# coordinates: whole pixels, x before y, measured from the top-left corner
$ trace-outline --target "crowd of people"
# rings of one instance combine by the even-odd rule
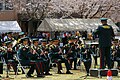
[[[69,70],[73,69],[76,70],[78,69],[77,66],[81,66],[81,62],[83,62],[84,65],[86,70],[87,76],[89,76],[89,70],[91,67],[92,62],[92,58],[91,56],[92,54],[94,61],[95,59],[94,68],[97,68],[98,64],[97,58],[99,57],[98,44],[86,44],[84,40],[85,35],[80,36],[79,32],[78,32],[75,34],[70,33],[64,34],[64,37],[62,38],[55,37],[52,39],[43,37],[42,39],[39,39],[39,37],[28,37],[24,32],[16,33],[9,32],[4,36],[5,37],[1,36],[0,45],[0,57],[3,63],[5,59],[5,63],[8,64],[7,67],[8,70],[10,70],[12,66],[15,73],[16,74],[18,74],[17,67],[19,63],[18,62],[19,59],[21,65],[24,66],[30,66],[29,70],[27,73],[26,77],[35,77],[32,75],[35,69],[37,73],[37,77],[44,77],[47,75],[53,75],[49,72],[52,67],[57,65],[57,69],[58,69],[57,73],[60,74],[62,74],[62,63],[65,63],[66,73],[67,74],[74,74]],[[116,41],[118,42],[114,41],[111,48],[111,54],[112,68],[115,60],[116,61],[118,62],[118,67],[120,70],[120,46],[118,40]],[[25,73],[23,69],[21,67],[22,74],[24,74]],[[92,37],[91,39],[93,39]]]

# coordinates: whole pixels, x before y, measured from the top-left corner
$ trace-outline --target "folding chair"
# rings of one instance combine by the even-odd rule
[[[17,77],[18,69],[19,68],[21,68],[25,74],[26,76],[27,74],[25,70],[25,67],[29,67],[27,66],[23,66],[20,61],[20,59],[18,53],[15,55],[16,60],[18,61],[17,70],[15,78]]]
[[[53,67],[52,70],[55,72],[57,71],[57,67],[53,65],[57,65],[57,63],[56,62],[52,62],[52,59],[51,59],[51,54],[48,54],[48,56],[50,60],[50,64],[52,64],[52,67]],[[53,69],[54,68],[54,69]]]
[[[2,57],[1,56],[1,61],[2,61],[4,66],[8,66],[7,65],[4,58]]]

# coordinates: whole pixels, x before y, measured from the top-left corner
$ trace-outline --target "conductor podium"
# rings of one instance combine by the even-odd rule
[[[107,76],[108,69],[90,69],[90,76],[96,77]],[[111,69],[112,72],[112,76],[118,76],[118,69]]]

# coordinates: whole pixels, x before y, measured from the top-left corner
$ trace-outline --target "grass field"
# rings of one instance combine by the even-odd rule
[[[86,75],[85,71],[84,66],[85,65],[81,64],[83,66],[78,66],[78,70],[72,70],[70,71],[74,74],[57,74],[57,67],[53,67],[50,71],[50,73],[54,74],[50,76],[45,76],[45,78],[37,78],[36,76],[33,78],[26,78],[25,74],[21,74],[21,72],[18,73],[20,74],[16,76],[15,77],[14,72],[9,72],[9,78],[6,78],[6,71],[4,70],[3,75],[2,73],[2,78],[0,78],[0,80],[103,80],[107,80],[107,76],[105,76],[101,78],[88,76],[86,79],[83,79],[86,77],[82,77]],[[113,79],[111,80],[120,80],[120,74],[119,72],[118,76],[112,76]],[[63,68],[63,72],[65,73],[66,71],[65,66],[66,65],[62,64]],[[91,68],[93,68],[94,64],[93,66],[94,62],[94,60],[92,61],[93,65],[92,63]],[[35,71],[33,75],[36,75],[36,71]],[[100,64],[99,61],[99,57],[98,60],[98,64]],[[6,68],[6,66],[4,66],[4,68],[5,70]],[[26,69],[26,73],[28,70],[29,69]]]
[[[6,72],[4,69],[4,74],[3,74],[1,79],[0,77],[0,80],[102,80],[106,80],[107,77],[106,76],[101,78],[93,77],[89,76],[85,79],[84,78],[86,77],[82,77],[86,75],[84,68],[83,70],[84,66],[82,64],[82,67],[77,67],[80,69],[76,70],[72,70],[70,71],[74,73],[72,74],[57,74],[56,71],[57,73],[57,68],[56,67],[50,70],[50,73],[54,74],[50,76],[45,76],[45,78],[36,78],[38,77],[31,78],[27,78],[26,79],[25,74],[21,74],[21,72],[19,72],[19,75],[15,76],[13,72],[9,72],[9,78],[5,78],[6,76]],[[113,80],[120,80],[120,76],[119,78],[120,75],[120,73],[118,76],[114,77],[116,76],[113,76]],[[64,72],[66,71],[64,67],[63,69],[63,73]],[[36,72],[34,72],[34,75],[36,75]],[[64,66],[64,64],[62,65]],[[27,69],[26,70],[27,72]]]

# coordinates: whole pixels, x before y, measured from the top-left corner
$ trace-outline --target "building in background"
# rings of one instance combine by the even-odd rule
[[[0,0],[0,20],[2,21],[6,21],[17,20],[17,14],[15,9],[13,5],[15,4],[11,1],[13,0]]]

